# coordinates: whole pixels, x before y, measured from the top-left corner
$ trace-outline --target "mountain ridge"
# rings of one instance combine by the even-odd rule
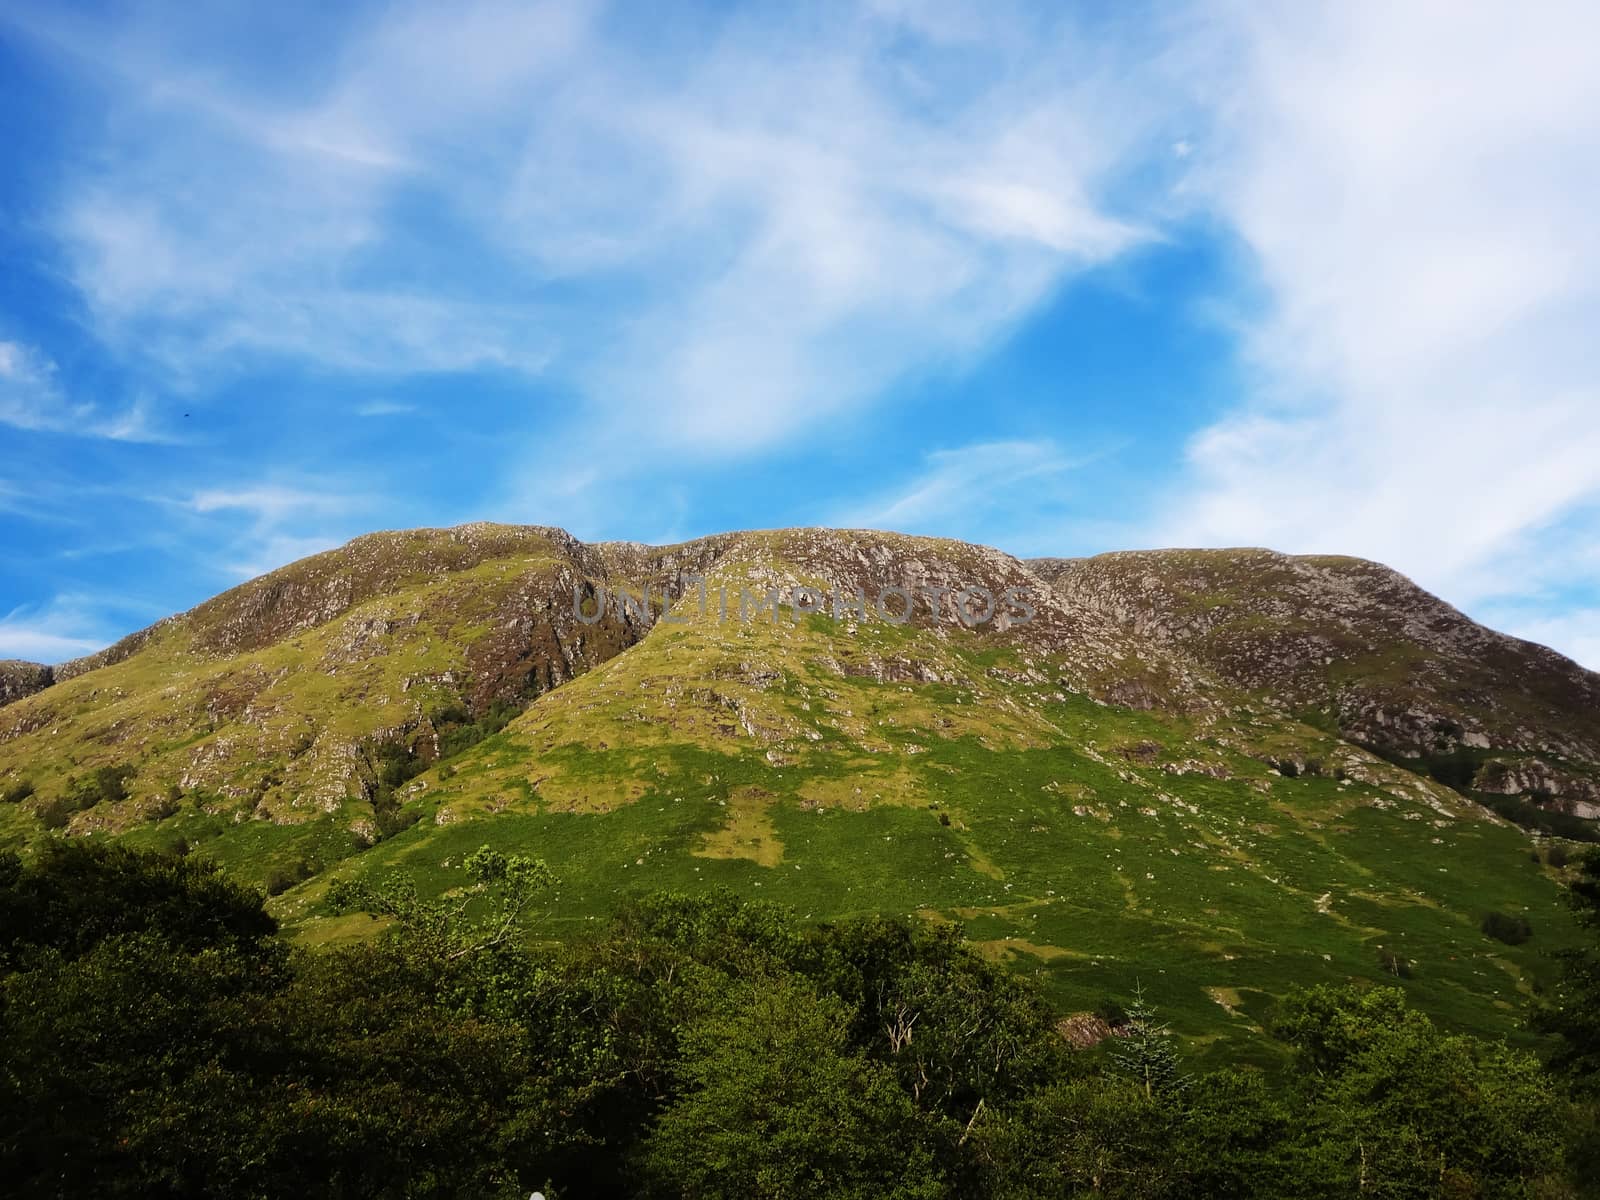
[[[872,531],[800,529],[729,533],[664,547],[580,541],[553,527],[478,525],[374,534],[252,580],[118,643],[85,668],[0,709],[0,844],[25,849],[62,833],[198,853],[273,895],[273,909],[295,935],[314,943],[366,934],[325,902],[332,882],[403,870],[425,894],[450,886],[449,866],[482,843],[541,856],[563,880],[551,932],[574,937],[639,888],[729,887],[820,915],[889,911],[960,924],[985,953],[1043,977],[1061,1004],[1084,1009],[1158,968],[1175,988],[1174,1019],[1191,1032],[1246,1037],[1285,978],[1341,980],[1414,968],[1418,1002],[1465,1027],[1505,1032],[1494,984],[1536,987],[1544,950],[1568,938],[1550,833],[1592,836],[1581,789],[1596,780],[1594,712],[1563,706],[1595,682],[1578,668],[1478,628],[1374,564],[1241,552],[1172,551],[1030,564],[987,546]],[[1486,945],[1477,925],[1485,909],[1532,916],[1541,933],[1533,948]],[[972,589],[1031,589],[1025,606],[985,603]],[[1560,676],[1554,691],[1522,677],[1538,668]]]

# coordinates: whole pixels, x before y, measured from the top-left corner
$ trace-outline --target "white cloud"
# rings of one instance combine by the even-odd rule
[[[1074,504],[1075,472],[1102,457],[1101,453],[1072,456],[1048,440],[979,443],[926,454],[920,473],[866,502],[831,514],[827,523],[841,527],[872,528],[983,541],[1020,556],[1059,554],[1083,540],[1086,529],[1080,503]]]
[[[35,348],[18,342],[0,340],[0,423],[19,429],[129,442],[152,442],[170,440],[150,426],[146,406],[140,401],[120,411],[109,411],[95,404],[74,402],[66,397],[59,383],[56,364]]]
[[[184,504],[194,512],[204,514],[231,510],[242,511],[261,521],[278,522],[291,515],[305,513],[341,513],[349,510],[354,502],[348,497],[336,494],[282,486],[264,484],[238,489],[213,489],[196,492]]]
[[[290,102],[179,56],[170,31],[149,20],[115,32],[33,16],[29,28],[108,81],[119,121],[60,196],[58,229],[75,280],[108,341],[182,379],[207,378],[247,355],[286,355],[333,370],[553,372],[587,402],[590,421],[631,435],[624,444],[738,451],[766,445],[848,406],[869,402],[908,370],[965,359],[991,346],[1068,276],[1113,256],[1149,233],[1108,209],[1103,194],[1146,136],[1155,101],[1128,95],[1113,56],[1091,48],[1069,25],[976,6],[840,5],[825,23],[734,15],[682,26],[671,72],[578,0],[522,5],[479,0],[450,10],[390,9],[322,65],[315,89]],[[981,70],[903,51],[958,42]]]
[[[381,400],[368,402],[359,406],[356,410],[356,415],[363,418],[375,418],[410,414],[416,411],[415,405],[405,403]]]
[[[1592,335],[1600,320],[1600,231],[1592,212],[1600,187],[1600,79],[1592,49],[1600,40],[1600,10],[1583,3],[1489,4],[1230,6],[1233,40],[1209,70],[1213,126],[1192,164],[1191,193],[1238,231],[1265,293],[1264,310],[1244,321],[1245,351],[1255,384],[1253,401],[1196,437],[1190,449],[1190,477],[1147,540],[1192,544],[1245,543],[1366,555],[1389,562],[1460,603],[1528,587],[1506,569],[1538,542],[1549,570],[1600,533],[1592,522],[1558,545],[1543,533],[1600,492],[1600,389]]]
[[[81,597],[63,596],[44,606],[27,606],[16,608],[0,617],[0,659],[13,658],[53,664],[94,652],[109,644],[113,639],[106,631],[108,627],[103,615]]]
[[[299,559],[335,547],[353,535],[346,525],[354,516],[383,506],[379,494],[356,495],[263,482],[243,486],[204,489],[176,502],[179,507],[204,520],[203,535],[217,547],[210,556],[222,574],[236,580],[251,579]]]

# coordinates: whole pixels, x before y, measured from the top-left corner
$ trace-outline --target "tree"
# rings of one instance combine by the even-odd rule
[[[1562,968],[1561,980],[1551,996],[1538,1007],[1531,1020],[1535,1028],[1558,1037],[1559,1045],[1551,1057],[1551,1067],[1568,1079],[1576,1092],[1587,1097],[1600,1098],[1600,936],[1596,945],[1557,952]],[[1572,882],[1568,899],[1581,927],[1595,934],[1600,935],[1600,850],[1591,850],[1578,861],[1576,878]]]
[[[693,1196],[706,1200],[776,1200],[802,1196],[828,1200],[934,1200],[947,1194],[920,1133],[918,1113],[889,1070],[848,1049],[845,1032],[850,1014],[838,1000],[819,994],[799,981],[783,980],[750,989],[732,1011],[709,1018],[685,1036],[682,1063],[683,1095],[663,1112],[643,1148],[641,1162],[650,1196]]]
[[[1499,1043],[1443,1033],[1424,1015],[1408,1008],[1399,989],[1320,987],[1292,994],[1284,1003],[1276,1031],[1296,1049],[1305,1085],[1301,1100],[1308,1108],[1306,1127],[1314,1147],[1358,1194],[1428,1197],[1440,1195],[1523,1195],[1537,1179],[1560,1168],[1566,1106],[1534,1056]]]
[[[367,880],[337,880],[329,889],[328,902],[337,911],[362,911],[394,919],[401,935],[414,950],[433,952],[450,961],[523,939],[535,916],[535,901],[556,883],[554,874],[542,860],[508,855],[483,845],[461,864],[473,882],[436,899],[422,900],[413,878],[393,873],[374,883]]]
[[[1170,1097],[1182,1091],[1188,1081],[1179,1069],[1179,1057],[1167,1024],[1157,1021],[1155,1009],[1146,1003],[1141,987],[1136,988],[1134,1000],[1127,1010],[1127,1026],[1110,1055],[1118,1070],[1134,1082],[1148,1100]]]
[[[264,911],[261,894],[227,881],[215,865],[202,860],[138,851],[121,846],[75,840],[46,842],[33,863],[25,865],[14,855],[0,855],[0,970],[17,968],[43,947],[72,959],[84,955],[107,938],[144,932],[189,951],[226,945],[244,948],[260,945],[277,930],[276,921]]]
[[[1169,1150],[1180,1116],[1174,1107],[1149,1097],[1135,1081],[1116,1075],[1093,1075],[1053,1082],[1028,1095],[1018,1105],[987,1120],[973,1133],[985,1171],[980,1193],[1002,1200],[1068,1200],[1088,1194],[1113,1200],[1151,1200],[1173,1194],[1176,1183]]]

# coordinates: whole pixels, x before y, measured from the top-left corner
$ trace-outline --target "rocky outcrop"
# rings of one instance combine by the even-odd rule
[[[1530,796],[1567,813],[1588,819],[1600,818],[1600,784],[1592,778],[1576,775],[1534,758],[1515,761],[1489,759],[1477,772],[1472,783],[1474,790],[1492,794]]]
[[[0,707],[33,695],[51,685],[55,679],[55,669],[49,666],[20,660],[0,660]]]
[[[1394,759],[1426,759],[1469,751],[1501,750],[1554,757],[1600,768],[1600,677],[1551,650],[1483,627],[1386,566],[1358,559],[1328,556],[1297,557],[1249,548],[1245,550],[1124,552],[1083,559],[1039,559],[1030,564],[1066,602],[1105,617],[1148,644],[1176,650],[1200,667],[1274,703],[1278,708]]]
[[[837,677],[985,690],[952,666],[946,651],[959,644],[979,654],[994,697],[1013,691],[1061,701],[1072,692],[1104,705],[1181,715],[1213,729],[1245,713],[1286,715],[1402,760],[1466,751],[1470,767],[1501,751],[1508,766],[1486,789],[1549,793],[1573,805],[1593,806],[1587,779],[1600,779],[1600,679],[1550,651],[1484,629],[1387,568],[1351,559],[1289,557],[1265,551],[1137,552],[1089,559],[1022,562],[998,550],[940,539],[824,528],[733,533],[658,548],[634,543],[587,544],[551,527],[478,525],[372,534],[287,566],[55,669],[0,663],[0,775],[25,767],[38,776],[41,797],[64,788],[68,768],[51,764],[131,764],[141,772],[136,787],[257,800],[256,812],[292,816],[291,809],[331,809],[362,793],[362,750],[403,732],[438,742],[445,728],[522,707],[626,652],[651,633],[665,597],[696,607],[702,585],[737,617],[738,593],[775,597],[790,622],[795,589],[811,589],[820,605],[809,614],[840,623],[820,654]],[[708,721],[756,736],[755,711],[721,694]],[[729,662],[734,685],[763,687],[774,665],[742,657]],[[996,610],[983,624],[965,622],[958,598],[964,589],[983,589]],[[889,639],[854,637],[857,621],[883,621],[877,602],[895,592]],[[1045,739],[1043,724],[1019,726],[1012,740]],[[839,610],[860,596],[870,617]]]

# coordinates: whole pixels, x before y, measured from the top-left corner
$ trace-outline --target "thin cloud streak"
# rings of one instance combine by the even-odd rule
[[[1590,210],[1600,182],[1600,74],[1592,69],[1600,17],[1591,5],[1485,5],[1232,7],[1227,67],[1237,79],[1213,108],[1209,155],[1193,154],[1189,197],[1224,219],[1242,240],[1266,302],[1242,323],[1241,353],[1256,382],[1248,402],[1192,439],[1185,480],[1140,540],[1154,544],[1268,544],[1286,550],[1354,553],[1387,561],[1462,605],[1530,589],[1510,568],[1540,544],[1549,570],[1589,571],[1575,550],[1597,533],[1592,521],[1555,545],[1542,532],[1600,495],[1600,400],[1590,336],[1600,317],[1600,236]],[[1215,93],[1224,68],[1212,63],[1203,83]]]

